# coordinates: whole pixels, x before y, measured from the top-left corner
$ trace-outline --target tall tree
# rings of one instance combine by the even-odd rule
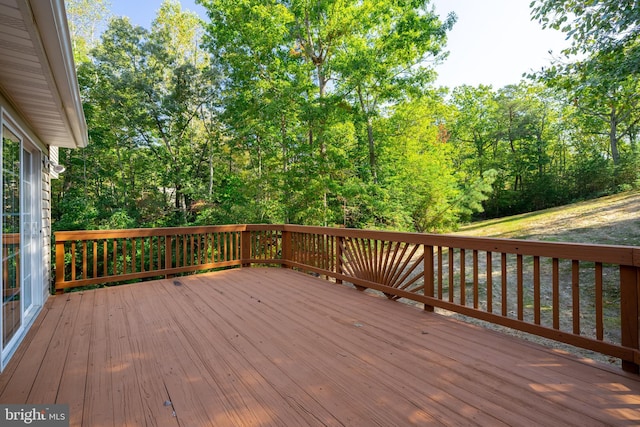
[[[287,198],[287,204],[297,205],[286,219],[301,222],[326,223],[335,220],[338,200],[345,197],[341,188],[345,180],[373,178],[377,172],[374,120],[377,114],[390,105],[400,103],[423,90],[431,75],[427,61],[440,53],[453,17],[444,25],[428,7],[428,2],[356,1],[337,0],[316,2],[300,1],[286,2],[275,0],[266,2],[218,0],[200,0],[208,11],[210,22],[207,27],[207,46],[210,52],[220,59],[226,72],[225,93],[226,117],[235,136],[251,141],[256,164],[263,165],[265,152],[276,156],[286,178],[281,188],[287,188],[294,197]],[[365,143],[368,161],[360,165],[361,153],[354,144],[356,137]],[[259,175],[266,170],[258,167]]]
[[[150,31],[132,26],[127,19],[113,19],[87,62],[80,67],[79,74],[91,137],[89,151],[96,152],[88,162],[100,158],[100,164],[85,168],[84,182],[94,183],[93,198],[100,203],[99,216],[120,211],[134,221],[159,224],[182,224],[192,219],[196,202],[211,196],[214,164],[213,157],[219,154],[220,130],[216,120],[216,87],[215,65],[210,66],[207,55],[198,47],[202,33],[200,22],[195,14],[181,11],[179,2],[166,0],[162,5]],[[77,185],[69,178],[68,185]]]
[[[402,102],[416,96],[420,96],[436,76],[431,65],[444,57],[443,51],[446,41],[446,32],[450,30],[455,22],[455,15],[451,13],[443,23],[430,6],[428,0],[421,1],[378,1],[370,3],[364,2],[358,18],[347,40],[338,53],[335,68],[340,75],[337,82],[340,91],[350,99],[361,115],[366,126],[366,135],[370,174],[377,182],[377,154],[373,125],[373,120],[387,105]]]
[[[83,62],[87,60],[89,51],[97,44],[100,32],[106,27],[111,6],[109,0],[65,0],[65,5],[74,53],[77,62]]]
[[[572,41],[571,47],[565,50],[565,55],[580,53],[582,58],[570,58],[562,62],[558,61],[537,75],[548,84],[566,93],[594,133],[604,133],[608,141],[610,155],[615,167],[619,167],[622,161],[620,144],[627,142],[633,147],[640,117],[640,106],[638,94],[638,76],[640,72],[640,11],[634,3],[609,0],[578,1],[538,0],[531,3],[533,17],[539,20],[544,27],[551,27],[565,32]]]

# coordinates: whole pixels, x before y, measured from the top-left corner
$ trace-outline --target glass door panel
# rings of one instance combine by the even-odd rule
[[[24,304],[23,309],[26,314],[32,306],[33,301],[32,278],[34,274],[33,267],[33,256],[35,233],[34,220],[35,216],[33,210],[33,190],[35,186],[33,174],[33,157],[32,153],[23,148],[22,153],[22,200],[21,215],[22,222],[21,235],[22,239],[21,258],[21,263],[23,268],[21,289],[22,289]]]
[[[2,131],[2,280],[3,349],[7,347],[16,333],[20,329],[22,318],[20,276],[20,240],[21,181],[20,168],[21,142],[19,137],[4,125]]]

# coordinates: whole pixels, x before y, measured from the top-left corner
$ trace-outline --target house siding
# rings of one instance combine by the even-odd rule
[[[48,168],[45,167],[45,162],[41,162],[42,167],[41,198],[42,216],[41,221],[42,227],[41,231],[42,237],[42,261],[43,269],[42,273],[43,283],[43,301],[46,301],[52,285],[51,274],[51,240],[52,236],[51,225],[51,178],[48,172]],[[43,155],[48,157],[48,153],[43,153]]]

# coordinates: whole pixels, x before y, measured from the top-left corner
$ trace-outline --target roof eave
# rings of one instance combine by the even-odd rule
[[[63,0],[28,0],[46,59],[49,70],[60,100],[67,124],[73,139],[72,148],[82,148],[88,145],[88,132],[80,95],[76,72],[70,35]]]

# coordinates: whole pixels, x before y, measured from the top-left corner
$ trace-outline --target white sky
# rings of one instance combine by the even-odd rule
[[[552,30],[543,30],[537,22],[531,21],[529,8],[530,0],[432,0],[437,13],[444,18],[451,10],[457,14],[458,20],[448,37],[447,49],[450,53],[449,58],[435,69],[439,75],[436,85],[452,87],[464,84],[476,86],[480,84],[490,84],[496,89],[506,85],[518,83],[521,79],[522,74],[539,69],[550,62],[549,49],[557,54],[569,44],[562,33]],[[113,14],[130,17],[133,23],[148,28],[163,0],[111,0]],[[195,4],[195,0],[180,0],[184,9],[193,10],[206,19],[203,7]]]
[[[553,30],[543,30],[538,22],[531,20],[529,5],[531,0],[432,0],[437,13],[443,18],[451,11],[455,12],[458,19],[448,37],[447,49],[450,53],[446,61],[436,68],[439,76],[436,85],[452,87],[464,84],[476,86],[480,84],[489,84],[496,88],[519,82],[523,73],[535,71],[550,63],[551,57],[549,50],[554,51],[554,56],[558,56],[561,50],[569,45],[563,33]]]

